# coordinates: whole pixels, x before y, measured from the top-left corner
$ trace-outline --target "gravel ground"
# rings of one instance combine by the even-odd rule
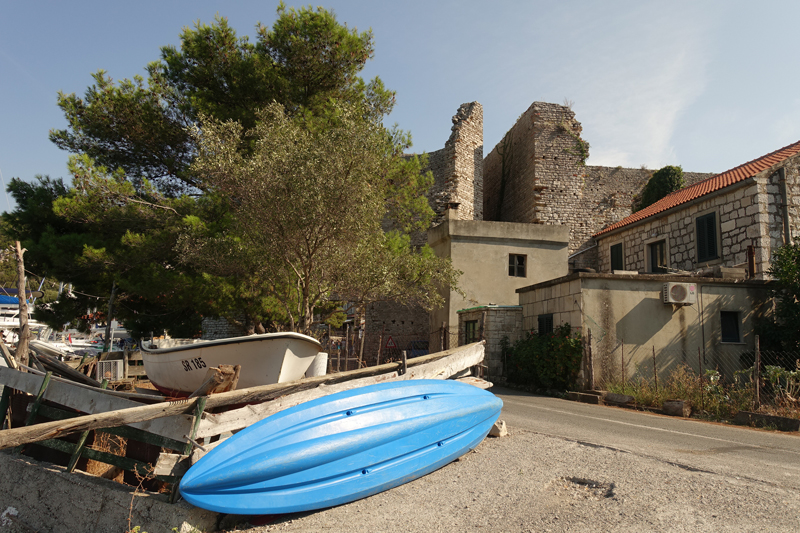
[[[488,438],[475,450],[436,472],[400,487],[350,504],[316,512],[275,517],[270,524],[234,530],[240,532],[257,533],[279,531],[298,532],[341,531],[349,533],[370,532],[466,532],[470,531],[535,532],[756,531],[800,532],[800,494],[759,481],[692,469],[610,448],[591,446],[567,440],[509,428],[510,436],[503,438]]]

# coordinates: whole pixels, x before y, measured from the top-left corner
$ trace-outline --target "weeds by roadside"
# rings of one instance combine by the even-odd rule
[[[762,404],[755,407],[755,384],[753,378],[753,368],[735,372],[732,382],[726,382],[719,371],[708,369],[703,376],[699,376],[688,365],[684,364],[675,368],[664,381],[655,382],[641,377],[637,380],[619,381],[607,381],[603,386],[607,391],[632,396],[637,405],[660,408],[665,400],[677,399],[690,401],[696,416],[713,420],[723,420],[733,418],[737,412],[755,410],[761,413],[800,419],[800,403],[797,398],[800,391],[800,365],[796,371],[788,371],[780,367],[765,367],[762,389]]]

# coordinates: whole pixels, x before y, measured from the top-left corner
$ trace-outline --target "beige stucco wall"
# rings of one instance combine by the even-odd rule
[[[465,297],[454,291],[445,294],[445,306],[431,314],[431,331],[437,330],[445,321],[454,331],[458,324],[457,310],[488,304],[507,305],[518,305],[517,288],[566,275],[568,271],[567,254],[569,231],[566,226],[551,226],[517,223],[458,220],[448,216],[441,225],[428,231],[428,242],[439,257],[450,257],[455,268],[463,272],[458,283]],[[527,256],[526,277],[513,277],[508,274],[509,254],[523,254]]]
[[[584,338],[591,329],[595,380],[619,378],[622,373],[623,351],[626,377],[637,375],[652,376],[653,347],[657,353],[659,374],[663,377],[676,365],[685,362],[696,370],[698,366],[698,348],[704,356],[703,368],[718,368],[728,377],[736,367],[740,352],[754,349],[754,321],[768,310],[767,284],[761,281],[735,282],[712,278],[654,275],[623,276],[581,273],[520,290],[520,303],[523,307],[523,327],[535,330],[538,314],[553,313],[555,326],[568,322],[574,327],[580,325]],[[662,303],[662,285],[669,281],[697,283],[697,301],[694,305],[678,306]],[[742,343],[722,343],[721,338],[720,311],[734,311],[740,313]]]

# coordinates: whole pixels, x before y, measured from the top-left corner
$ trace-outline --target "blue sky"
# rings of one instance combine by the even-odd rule
[[[484,153],[488,153],[533,101],[571,102],[591,146],[589,164],[657,168],[667,164],[681,164],[686,171],[721,172],[800,139],[800,95],[795,57],[800,1],[629,1],[617,0],[503,1],[386,1],[332,0],[324,4],[347,26],[373,30],[377,50],[363,77],[379,76],[398,94],[397,105],[389,120],[412,133],[415,153],[442,148],[450,133],[451,117],[462,102],[479,101],[484,107]],[[226,17],[240,35],[252,35],[255,23],[273,24],[277,2],[181,0],[30,2],[0,0],[0,171],[6,183],[14,176],[30,180],[37,174],[68,178],[66,167],[68,155],[48,142],[47,131],[67,125],[55,102],[58,90],[83,94],[95,70],[105,69],[115,80],[141,74],[146,63],[158,59],[160,46],[179,43],[181,27],[212,21],[216,13]],[[6,209],[6,199],[0,195],[0,210]]]

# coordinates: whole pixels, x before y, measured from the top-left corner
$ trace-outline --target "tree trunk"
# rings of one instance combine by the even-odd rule
[[[19,339],[16,351],[16,358],[18,362],[25,365],[29,364],[28,352],[29,338],[30,334],[28,322],[28,309],[26,297],[26,285],[23,255],[26,250],[22,249],[20,241],[16,241],[16,251],[18,287],[19,321],[20,325],[19,332]]]

